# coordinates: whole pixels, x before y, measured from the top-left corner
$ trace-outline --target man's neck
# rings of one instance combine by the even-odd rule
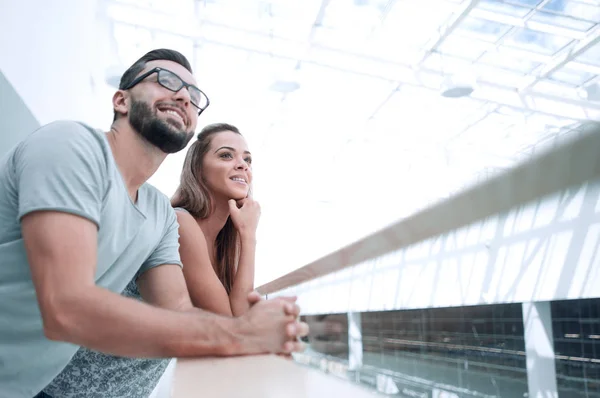
[[[106,133],[114,158],[124,181],[131,199],[135,202],[137,201],[137,191],[156,171],[166,157],[166,154],[145,141],[132,128],[127,122],[120,123],[114,122],[110,131]]]

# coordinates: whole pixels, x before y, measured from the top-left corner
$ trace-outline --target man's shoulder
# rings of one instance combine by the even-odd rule
[[[102,131],[93,128],[81,122],[66,120],[59,120],[43,125],[33,132],[22,141],[21,146],[21,150],[25,150],[28,148],[42,148],[51,143],[53,148],[58,151],[63,150],[68,151],[75,148],[85,148],[89,151],[97,151],[106,155],[107,145]]]
[[[101,138],[102,134],[100,130],[91,127],[83,122],[71,120],[57,120],[44,125],[38,128],[33,134],[54,134],[84,136],[82,137],[91,136],[97,138]]]

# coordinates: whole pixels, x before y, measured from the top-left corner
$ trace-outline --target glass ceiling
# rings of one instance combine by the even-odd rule
[[[600,119],[600,91],[595,90],[600,72],[600,6],[596,0],[489,0],[471,1],[449,0],[203,0],[115,0],[100,2],[110,22],[120,63],[127,66],[150,48],[167,47],[183,51],[192,61],[200,88],[208,94],[212,104],[200,119],[200,126],[219,121],[237,124],[247,139],[254,157],[255,195],[264,209],[259,230],[257,285],[288,272],[457,191],[529,157],[534,151],[578,130],[579,125]],[[150,182],[170,196],[177,186],[184,153],[170,157]],[[475,89],[469,97],[447,98],[439,93],[449,77],[474,84]]]

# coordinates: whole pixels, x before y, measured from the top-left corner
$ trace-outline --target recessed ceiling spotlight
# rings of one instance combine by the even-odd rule
[[[454,75],[450,75],[445,77],[442,82],[441,87],[441,96],[448,98],[457,98],[469,96],[475,89],[474,84],[470,79],[461,79]]]

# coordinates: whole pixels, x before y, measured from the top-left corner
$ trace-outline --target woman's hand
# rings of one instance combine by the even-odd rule
[[[230,216],[235,227],[241,236],[251,236],[253,237],[256,231],[261,212],[259,203],[249,197],[237,201],[233,199],[229,199]]]

